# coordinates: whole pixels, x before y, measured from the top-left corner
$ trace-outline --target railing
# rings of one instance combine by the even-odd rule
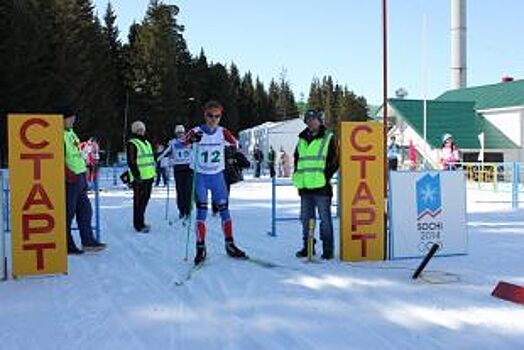
[[[9,174],[7,169],[0,169],[0,185],[2,197],[3,206],[2,211],[3,217],[1,222],[0,220],[0,225],[5,233],[11,232],[11,224],[10,201],[10,190],[8,182],[8,178]],[[95,237],[99,242],[100,238],[100,209],[99,186],[99,181],[97,176],[94,182],[93,186],[94,194],[94,203],[95,201],[94,210],[94,219],[95,223],[92,228],[95,234]],[[72,227],[72,230],[78,230],[78,227]]]
[[[510,162],[502,162],[498,163],[492,162],[462,162],[457,164],[457,168],[463,169],[466,173],[468,186],[482,190],[491,190],[495,192],[511,192],[511,201],[513,210],[519,208],[519,200],[520,192],[524,189],[521,179],[523,178],[521,173],[524,171],[524,163]]]
[[[276,226],[277,222],[296,221],[300,220],[300,216],[277,216],[277,187],[293,186],[291,179],[285,178],[277,180],[276,176],[271,179],[272,196],[271,197],[271,231],[268,232],[268,236],[275,237],[277,236],[276,230]],[[336,176],[332,179],[331,183],[333,186],[334,201],[332,202],[332,206],[336,207],[336,212],[337,214],[333,217],[338,217],[338,210],[339,205],[338,200],[338,177]]]

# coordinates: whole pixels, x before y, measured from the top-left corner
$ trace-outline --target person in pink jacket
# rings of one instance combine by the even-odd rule
[[[440,162],[443,170],[455,170],[458,162],[459,162],[459,155],[458,146],[453,142],[453,138],[451,134],[445,134],[443,137],[443,142],[441,150]]]

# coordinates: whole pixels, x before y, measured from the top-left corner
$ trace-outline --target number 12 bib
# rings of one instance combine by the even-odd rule
[[[216,131],[211,135],[204,133],[202,139],[198,144],[197,167],[197,172],[204,174],[215,174],[224,170],[225,166],[225,156],[224,152],[225,142],[224,135],[222,127],[218,127]]]

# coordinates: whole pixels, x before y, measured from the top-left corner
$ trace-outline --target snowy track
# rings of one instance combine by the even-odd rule
[[[253,181],[233,186],[231,204],[237,243],[254,257],[272,261],[286,267],[266,268],[244,261],[236,261],[225,256],[219,218],[208,217],[208,262],[182,286],[176,288],[171,281],[181,278],[190,265],[194,254],[194,238],[190,242],[190,260],[184,263],[186,229],[178,221],[171,227],[164,219],[165,190],[156,188],[147,215],[153,231],[147,235],[133,233],[131,220],[131,193],[119,190],[102,193],[102,237],[110,245],[106,252],[69,257],[69,275],[43,278],[30,278],[0,283],[0,349],[308,349],[524,349],[524,307],[494,299],[489,294],[499,279],[524,285],[524,212],[495,212],[498,208],[481,204],[483,193],[476,194],[469,204],[470,255],[432,260],[427,269],[459,274],[460,282],[436,285],[411,280],[410,276],[418,261],[413,260],[359,264],[347,264],[336,261],[320,264],[305,264],[294,257],[300,238],[298,222],[279,224],[276,240],[266,234],[270,227],[269,182]],[[287,216],[298,215],[298,202],[294,189],[279,189],[279,211]]]

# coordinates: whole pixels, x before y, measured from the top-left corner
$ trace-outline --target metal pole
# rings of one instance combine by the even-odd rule
[[[7,280],[7,261],[5,247],[5,242],[4,219],[4,185],[3,172],[0,168],[0,280]]]
[[[272,180],[271,185],[272,183],[272,203],[271,222],[271,232],[268,234],[273,237],[276,237],[276,176],[275,176],[270,180]]]
[[[388,90],[388,82],[387,59],[387,0],[382,0],[382,18],[383,40],[383,110],[383,123],[384,133],[383,141],[384,163],[384,181],[383,185],[384,191],[384,200],[385,206],[387,206],[388,190],[387,188],[388,178],[387,156],[385,154],[387,150],[388,115],[388,106],[387,102]],[[387,260],[387,225],[385,222],[384,229],[384,259]]]
[[[94,188],[95,192],[95,226],[96,224],[95,231],[95,237],[97,242],[100,242],[100,209],[99,188],[98,176],[95,174]]]
[[[129,91],[126,90],[126,99],[124,115],[124,125],[123,140],[124,150],[126,149],[127,135],[128,116],[129,102]]]
[[[518,209],[519,205],[518,203],[519,191],[519,164],[515,162],[512,165],[512,171],[513,175],[512,182],[512,209]]]

